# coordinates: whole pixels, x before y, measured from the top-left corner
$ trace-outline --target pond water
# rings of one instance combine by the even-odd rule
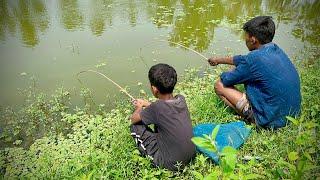
[[[183,75],[185,67],[206,67],[207,63],[198,55],[171,42],[180,43],[187,47],[198,51],[207,57],[232,54],[243,54],[248,52],[242,37],[241,27],[244,22],[257,15],[271,15],[276,23],[276,34],[274,40],[293,59],[307,47],[318,45],[320,40],[319,26],[320,8],[320,1],[314,0],[223,0],[219,1],[195,0],[191,1],[183,0],[148,0],[144,1],[130,0],[121,0],[117,1],[105,0],[79,1],[75,0],[0,0],[0,15],[0,106],[17,105],[23,101],[23,96],[18,93],[18,89],[25,89],[30,82],[30,77],[36,77],[38,88],[49,95],[62,86],[71,91],[73,95],[72,104],[80,104],[79,91],[81,85],[75,76],[79,71],[91,69],[104,73],[121,85],[129,88],[132,95],[138,95],[140,89],[148,90],[148,83],[147,74],[149,67],[157,63],[168,63],[177,69],[179,75]],[[108,104],[119,97],[125,98],[114,85],[97,75],[89,73],[80,75],[82,80],[93,92],[94,98],[98,103]]]

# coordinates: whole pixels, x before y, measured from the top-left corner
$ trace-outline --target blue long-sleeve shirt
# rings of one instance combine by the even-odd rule
[[[245,86],[247,97],[252,107],[257,125],[267,128],[279,128],[285,126],[287,122],[286,120],[286,116],[297,116],[300,112],[301,97],[300,88],[300,81],[298,73],[293,64],[285,53],[275,43],[268,43],[253,51],[246,55],[233,56],[233,61],[236,67],[234,70],[222,73],[220,77],[223,84],[228,87],[238,84],[244,84]]]

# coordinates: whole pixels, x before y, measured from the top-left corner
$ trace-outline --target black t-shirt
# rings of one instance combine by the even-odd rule
[[[187,164],[195,155],[195,147],[191,140],[193,136],[192,126],[188,109],[185,99],[182,95],[177,95],[174,99],[170,100],[158,100],[154,102],[149,106],[142,110],[141,114],[142,122],[147,125],[154,124],[157,130],[156,137],[158,143],[159,153],[158,157],[154,161],[160,165],[172,170],[176,169],[174,165],[178,162],[182,162],[183,165]]]

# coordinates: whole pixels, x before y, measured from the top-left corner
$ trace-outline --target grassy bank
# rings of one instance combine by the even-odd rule
[[[116,108],[110,111],[99,110],[95,111],[90,110],[90,104],[88,99],[86,108],[76,110],[76,112],[70,113],[66,101],[69,93],[59,90],[56,97],[44,106],[36,103],[30,106],[24,121],[31,119],[35,124],[35,131],[38,127],[39,121],[43,121],[47,118],[52,119],[48,126],[57,122],[64,122],[62,126],[54,126],[53,133],[47,133],[45,137],[40,138],[34,141],[30,148],[23,148],[15,145],[1,150],[0,167],[1,176],[5,178],[14,178],[12,177],[45,179],[80,178],[86,179],[95,178],[118,179],[156,179],[160,178],[197,179],[213,173],[221,178],[226,178],[222,169],[203,156],[198,154],[195,160],[178,172],[170,172],[164,169],[152,168],[149,160],[139,156],[129,132],[129,123],[128,119],[133,110],[130,103],[125,101],[120,103]],[[320,70],[320,63],[317,62],[307,67],[301,65],[300,69],[303,103],[302,115],[296,119],[291,119],[292,123],[286,127],[274,132],[265,130],[258,131],[254,129],[248,140],[238,152],[238,162],[234,171],[237,177],[249,178],[246,174],[259,174],[253,177],[265,179],[286,178],[294,179],[304,178],[313,179],[320,176],[319,169],[320,162],[319,155],[319,144],[320,104],[320,80],[319,76]],[[238,117],[219,100],[213,91],[213,84],[218,74],[214,69],[200,77],[195,69],[190,69],[180,80],[175,92],[183,94],[186,98],[194,125],[199,123],[208,122],[221,123],[235,121]],[[64,135],[60,129],[67,125],[72,126]],[[85,91],[87,99],[89,95]]]

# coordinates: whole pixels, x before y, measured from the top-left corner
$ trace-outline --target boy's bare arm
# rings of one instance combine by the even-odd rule
[[[225,64],[234,65],[233,58],[234,57],[226,57],[216,58],[212,57],[208,59],[208,63],[212,66],[215,66],[219,64]]]
[[[144,106],[145,107],[146,107],[150,105],[151,103],[148,101],[140,99],[136,99],[133,103],[134,107],[135,105],[135,110],[131,116],[130,119],[131,119],[131,123],[134,124],[141,121],[141,117],[140,114]]]
[[[141,121],[141,117],[140,114],[142,110],[142,106],[140,107],[136,107],[135,111],[133,113],[130,118],[131,119],[131,123],[134,124]]]

